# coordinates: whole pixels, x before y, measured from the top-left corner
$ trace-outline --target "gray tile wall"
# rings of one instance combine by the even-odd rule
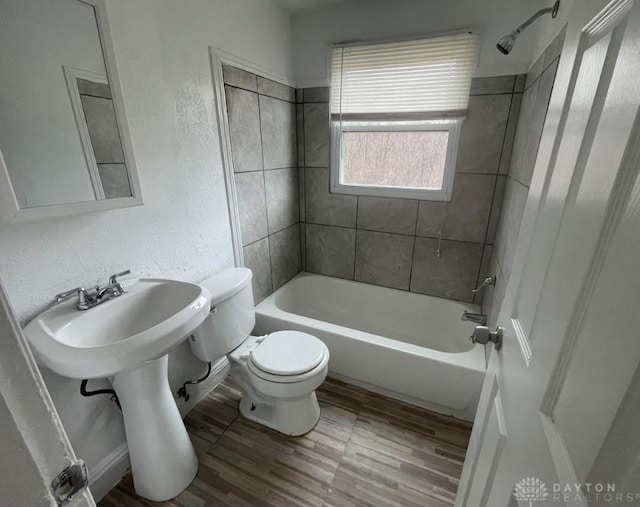
[[[528,194],[543,127],[554,82],[564,35],[563,30],[551,43],[543,54],[532,66],[526,77],[526,83],[522,98],[508,174],[503,184],[504,197],[498,221],[494,226],[495,242],[488,261],[482,269],[483,277],[487,275],[497,275],[497,287],[487,289],[482,305],[483,311],[489,315],[489,326],[495,326],[507,283],[511,273],[511,268],[519,233],[520,225]]]
[[[245,71],[225,65],[223,71],[237,195],[245,263],[253,272],[253,290],[256,304],[296,275],[302,269],[301,246],[301,236],[297,150],[295,89]]]
[[[300,193],[300,218],[303,236],[303,265],[307,271],[469,302],[473,301],[472,290],[476,285],[483,266],[488,265],[496,234],[498,218],[505,186],[525,79],[522,75],[473,79],[468,115],[463,124],[452,201],[445,204],[439,202],[333,194],[329,192],[329,88],[310,88],[297,90],[298,150]],[[442,241],[437,256],[439,231],[442,230]]]

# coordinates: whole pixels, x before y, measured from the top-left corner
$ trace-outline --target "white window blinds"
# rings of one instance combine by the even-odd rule
[[[463,116],[467,108],[471,81],[476,65],[478,49],[478,36],[474,33],[462,33],[453,35],[401,42],[339,47],[332,49],[331,62],[331,113],[333,119],[356,120],[379,119],[391,120],[455,117]]]

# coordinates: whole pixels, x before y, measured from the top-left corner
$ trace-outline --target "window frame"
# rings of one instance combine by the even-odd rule
[[[451,201],[461,129],[463,118],[444,118],[442,119],[427,119],[419,121],[366,120],[352,121],[330,120],[331,161],[330,166],[330,191],[334,193],[378,197],[383,197],[439,201]],[[443,183],[441,189],[424,189],[413,187],[402,187],[375,185],[356,185],[343,183],[343,132],[402,132],[404,131],[448,131],[449,135],[447,146],[447,151],[443,173]]]

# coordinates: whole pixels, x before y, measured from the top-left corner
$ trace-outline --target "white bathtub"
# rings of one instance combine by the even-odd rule
[[[310,333],[323,340],[330,350],[331,357],[329,365],[330,375],[393,397],[467,420],[473,420],[485,372],[484,346],[472,344],[469,340],[474,324],[460,320],[463,310],[478,312],[478,306],[429,296],[307,273],[301,273],[256,306],[256,328],[253,334],[266,334],[277,330],[292,329]]]

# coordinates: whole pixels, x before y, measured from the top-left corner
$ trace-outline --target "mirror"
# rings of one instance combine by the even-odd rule
[[[101,0],[1,0],[0,5],[0,69],[0,151],[4,160],[5,171],[18,210],[102,201],[114,201],[114,205],[103,205],[94,209],[140,204],[138,185],[124,125],[124,113],[118,85],[114,80],[115,67],[106,63],[111,51],[104,42],[110,43]],[[85,204],[77,210],[93,209]]]

